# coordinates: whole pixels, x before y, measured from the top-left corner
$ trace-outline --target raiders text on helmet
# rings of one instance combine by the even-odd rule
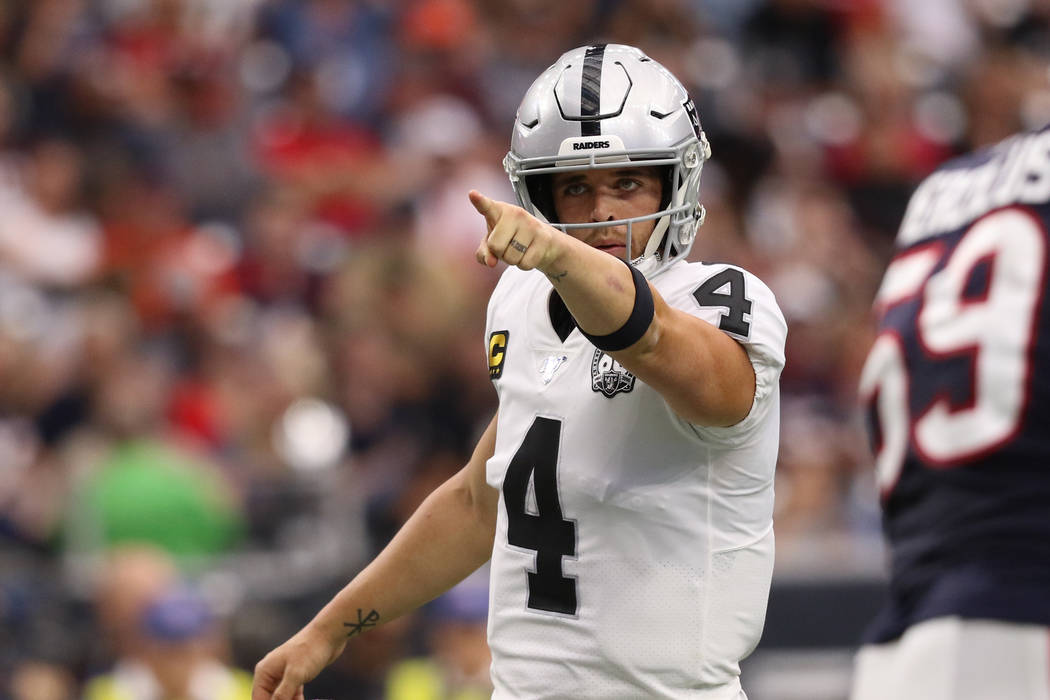
[[[698,226],[703,223],[704,209],[699,203],[699,184],[703,163],[711,154],[694,106],[683,86],[668,70],[632,46],[611,44],[581,47],[565,53],[532,84],[519,107],[510,146],[504,163],[522,208],[565,231],[600,226],[626,226],[627,234],[626,250],[631,251],[631,227],[637,221],[658,220],[639,265],[650,278],[689,253]],[[623,167],[624,162],[636,167],[659,166],[666,170],[662,208],[652,215],[605,222],[566,225],[556,221],[549,181],[554,172]]]
[[[573,150],[583,150],[604,148],[607,149],[611,147],[611,142],[607,140],[602,140],[598,141],[588,141],[572,143]]]

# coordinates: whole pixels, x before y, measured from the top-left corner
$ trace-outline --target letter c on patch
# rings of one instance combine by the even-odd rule
[[[490,336],[488,345],[489,351],[489,373],[490,379],[497,379],[501,377],[506,356],[506,351],[509,334],[507,330],[493,332]]]

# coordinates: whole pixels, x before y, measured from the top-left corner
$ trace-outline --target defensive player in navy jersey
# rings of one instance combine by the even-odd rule
[[[551,698],[680,698],[743,700],[739,663],[756,645],[763,625],[773,562],[773,477],[779,441],[779,376],[784,362],[785,322],[769,289],[752,274],[730,265],[685,261],[704,212],[698,201],[701,169],[710,152],[691,100],[682,85],[665,68],[631,46],[595,45],[569,51],[535,81],[519,108],[505,165],[519,198],[516,206],[470,192],[484,234],[476,254],[479,264],[508,264],[489,302],[484,349],[500,406],[467,465],[426,500],[388,547],[301,631],[258,664],[252,700],[291,700],[355,636],[429,600],[491,559],[488,641],[492,654],[491,676],[496,700]]]
[[[1050,305],[1046,301],[1050,214],[1050,129],[1019,135],[944,166],[920,185],[911,200],[897,240],[897,253],[886,272],[875,302],[880,331],[863,370],[860,391],[868,409],[884,515],[884,528],[892,553],[889,602],[873,624],[857,658],[853,700],[1050,700]]]

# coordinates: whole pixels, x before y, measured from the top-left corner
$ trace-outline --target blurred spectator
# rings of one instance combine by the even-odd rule
[[[45,139],[36,143],[22,162],[4,164],[10,169],[0,174],[0,206],[5,212],[0,224],[0,271],[6,268],[28,281],[52,287],[69,287],[86,282],[98,269],[101,259],[101,233],[94,217],[82,210],[82,155],[76,146],[62,139]]]
[[[98,586],[97,603],[100,622],[109,634],[115,656],[113,671],[94,677],[86,686],[84,700],[159,700],[176,697],[191,700],[247,700],[250,696],[251,678],[248,673],[227,667],[223,659],[228,652],[222,627],[205,599],[191,588],[179,584],[173,562],[157,550],[138,547],[113,551],[106,564],[106,569]]]
[[[263,304],[288,303],[316,306],[318,289],[321,278],[312,267],[310,246],[312,242],[324,247],[325,240],[340,234],[331,227],[327,227],[311,218],[308,199],[291,187],[271,189],[254,198],[246,211],[244,230],[245,248],[238,269],[240,287],[247,296]],[[344,248],[319,249],[321,256],[318,261],[327,270],[339,266]]]
[[[122,173],[103,183],[101,206],[105,207],[105,228],[107,247],[105,271],[106,280],[126,293],[134,302],[138,315],[153,333],[161,333],[175,322],[204,315],[206,309],[236,289],[235,266],[238,260],[239,246],[236,236],[223,227],[193,226],[188,219],[181,194],[169,183]]]
[[[652,47],[651,56],[677,75],[683,72],[683,58],[687,55],[690,44],[703,30],[702,16],[692,8],[686,0],[623,0],[610,5],[611,13],[601,18],[599,29],[612,40],[633,45],[643,45]]]
[[[1046,74],[1050,47],[1050,43],[1044,42],[1044,53],[1035,54],[1010,46],[992,46],[985,52],[982,61],[968,64],[961,97],[971,106],[967,111],[968,137],[974,148],[989,145],[1021,130],[1040,126],[1050,119],[1050,103],[1047,98],[1050,85]]]
[[[188,455],[158,443],[135,441],[122,446],[100,467],[98,474],[88,480],[81,493],[75,495],[75,515],[70,525],[78,531],[72,535],[77,550],[139,540],[152,542],[175,554],[188,556],[220,553],[229,549],[236,543],[242,527],[238,513],[229,503],[229,497],[205,464],[197,463]],[[96,534],[98,541],[91,542],[91,534]]]
[[[67,527],[67,544],[76,552],[96,552],[113,544],[132,541],[152,542],[173,554],[185,556],[216,554],[228,550],[237,542],[243,526],[239,503],[213,462],[205,455],[194,455],[186,446],[176,443],[162,431],[166,396],[170,389],[170,367],[158,358],[131,356],[122,358],[102,380],[96,396],[95,415],[113,442],[99,464],[90,466],[77,482]]]
[[[594,22],[601,3],[596,0],[579,0],[573,3],[559,0],[477,0],[487,30],[486,53],[480,78],[491,124],[511,124],[520,99],[536,75],[549,65],[568,47],[599,39]],[[506,144],[507,134],[500,134],[500,140]]]
[[[833,79],[837,72],[840,18],[833,10],[834,4],[816,0],[770,0],[759,5],[744,25],[742,42],[751,63],[750,70],[757,73],[765,85],[779,92],[802,91],[826,84]]]
[[[109,550],[103,554],[97,580],[93,584],[93,601],[103,638],[111,647],[110,652],[116,655],[134,655],[144,632],[138,622],[148,603],[176,583],[179,575],[174,560],[160,548],[146,544],[129,543]]]
[[[75,680],[71,672],[59,665],[33,661],[22,664],[16,669],[10,682],[10,691],[12,700],[66,700],[76,696],[75,689]]]
[[[505,174],[497,165],[503,155],[487,141],[479,115],[463,100],[446,95],[427,98],[401,115],[396,126],[396,148],[433,172],[427,183],[415,193],[414,232],[421,257],[439,259],[451,266],[471,256],[477,246],[478,232],[476,211],[462,195],[464,191],[480,188],[502,201],[515,201]]]
[[[491,696],[492,688],[488,673],[491,659],[486,640],[486,627],[488,608],[488,575],[486,566],[426,606],[424,623],[427,656],[407,659],[392,667],[387,677],[385,700],[482,700]]]
[[[325,110],[347,119],[374,126],[382,120],[386,94],[390,87],[391,72],[398,65],[391,40],[395,9],[399,3],[380,3],[363,0],[277,0],[263,5],[259,18],[259,34],[273,40],[289,55],[292,65],[300,70],[300,76],[312,75],[317,77],[314,96]]]
[[[326,102],[319,76],[311,72],[301,71],[293,74],[286,86],[284,100],[266,110],[256,124],[254,145],[264,173],[280,183],[293,188],[307,198],[316,217],[348,234],[363,235],[380,217],[381,211],[372,197],[386,199],[395,194],[372,179],[382,171],[384,155],[378,135],[363,123],[350,121],[337,112]]]

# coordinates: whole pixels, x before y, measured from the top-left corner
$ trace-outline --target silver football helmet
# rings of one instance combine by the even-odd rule
[[[627,227],[626,256],[630,257],[632,225],[641,221],[658,220],[641,258],[633,261],[650,279],[687,254],[706,213],[699,201],[699,185],[703,164],[711,155],[693,103],[683,86],[668,70],[635,47],[615,44],[599,44],[570,50],[535,80],[520,104],[515,121],[510,150],[503,162],[522,208],[562,230],[618,226]],[[559,172],[622,167],[628,161],[633,167],[662,166],[665,172],[661,209],[652,215],[604,222],[566,224],[556,221],[550,184],[552,174]]]

